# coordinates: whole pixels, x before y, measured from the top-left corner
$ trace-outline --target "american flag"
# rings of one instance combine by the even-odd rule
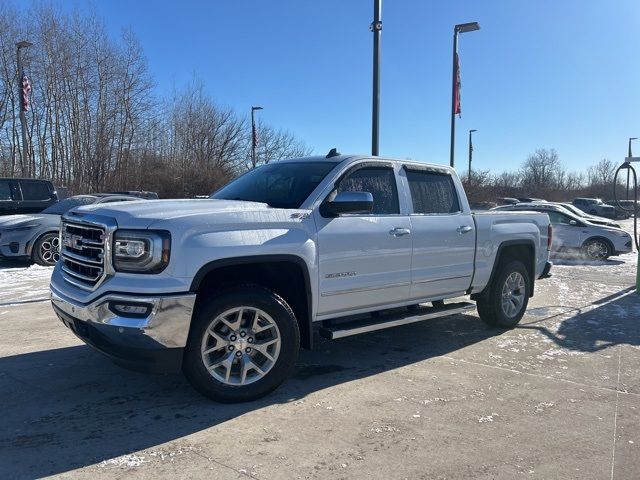
[[[22,111],[26,112],[29,110],[30,102],[31,85],[29,79],[23,71],[22,78],[22,107]]]
[[[456,56],[455,71],[456,71],[455,78],[454,103],[454,114],[458,114],[461,118],[461,89],[460,70],[460,66],[458,54],[456,52]]]
[[[254,148],[257,147],[258,141],[258,133],[255,124],[253,125],[252,138],[253,146]]]

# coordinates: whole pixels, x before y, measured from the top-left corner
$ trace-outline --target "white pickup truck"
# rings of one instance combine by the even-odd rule
[[[482,321],[501,328],[514,327],[523,316],[536,279],[547,276],[552,264],[547,260],[552,232],[547,214],[508,212],[472,214],[460,181],[452,168],[402,160],[330,154],[325,157],[294,159],[268,164],[245,174],[212,195],[210,199],[131,202],[81,207],[63,216],[61,231],[61,258],[51,279],[51,299],[56,314],[78,337],[119,364],[134,369],[159,372],[182,371],[197,390],[214,400],[230,402],[251,400],[267,394],[284,381],[294,367],[300,347],[312,349],[314,330],[331,339],[464,312],[476,306]],[[458,298],[467,295],[476,303]]]

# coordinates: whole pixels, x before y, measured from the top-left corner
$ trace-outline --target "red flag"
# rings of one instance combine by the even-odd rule
[[[29,102],[31,90],[31,85],[27,76],[23,71],[22,80],[22,94],[21,103],[22,111],[27,112],[29,109]]]
[[[455,75],[455,79],[454,102],[454,114],[458,114],[461,118],[461,89],[460,70],[459,56],[456,52]]]
[[[255,125],[253,125],[252,134],[252,140],[254,149],[256,146],[257,148],[258,140],[258,135],[257,130]]]

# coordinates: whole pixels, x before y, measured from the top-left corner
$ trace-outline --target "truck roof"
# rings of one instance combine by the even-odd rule
[[[417,167],[426,167],[441,170],[445,170],[453,174],[454,170],[447,165],[442,164],[428,163],[414,160],[385,157],[367,155],[341,154],[329,158],[322,156],[311,156],[286,159],[278,161],[278,163],[309,162],[327,162],[337,164],[348,161],[367,160],[375,162],[376,161],[385,162],[401,162],[404,164],[413,165]]]

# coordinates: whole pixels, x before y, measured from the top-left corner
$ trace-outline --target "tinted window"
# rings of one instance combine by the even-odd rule
[[[557,225],[560,224],[568,225],[572,219],[566,215],[563,214],[558,212],[552,211],[543,211],[543,213],[547,213],[550,219],[551,224]]]
[[[65,213],[71,209],[79,206],[91,204],[96,201],[96,197],[71,197],[57,203],[45,209],[42,213],[49,214],[57,214],[61,215]]]
[[[460,211],[458,198],[454,183],[450,175],[435,172],[412,170],[406,170],[407,178],[409,183],[413,206],[414,213],[422,214],[445,213],[455,213]]]
[[[332,162],[285,162],[264,165],[242,176],[213,194],[210,198],[230,200],[242,200],[266,203],[274,208],[299,208],[311,193],[325,177],[337,165]]]
[[[338,193],[345,192],[368,192],[372,194],[373,198],[373,214],[399,214],[399,206],[396,183],[393,169],[386,167],[366,167],[355,171],[349,174],[341,180],[337,189]]]
[[[8,181],[0,181],[0,201],[3,200],[10,200],[12,199],[11,194],[11,189]]]
[[[23,200],[33,200],[40,201],[47,200],[51,199],[51,194],[48,186],[46,183],[38,182],[34,182],[20,181],[20,187],[22,192]]]

